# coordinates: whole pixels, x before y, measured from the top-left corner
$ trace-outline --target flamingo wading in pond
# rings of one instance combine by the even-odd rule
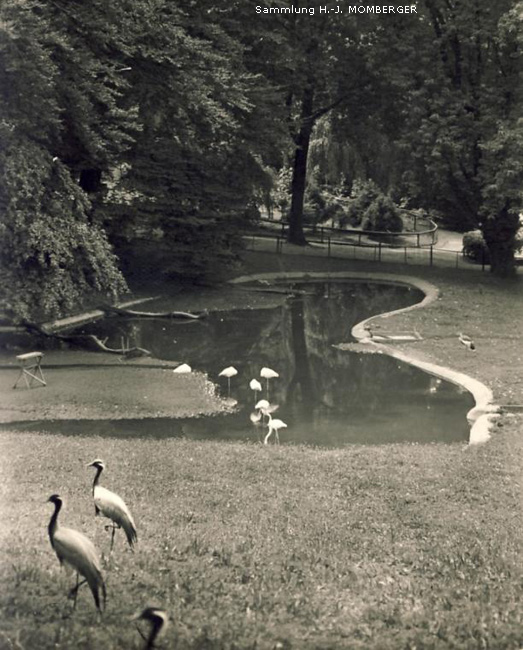
[[[249,384],[250,389],[254,391],[254,401],[256,405],[257,398],[257,394],[262,391],[262,386],[260,382],[256,379],[252,379]]]
[[[231,377],[232,377],[238,374],[238,373],[237,369],[233,366],[229,366],[221,371],[218,376],[223,376],[227,377],[228,385],[228,397],[230,397],[230,381]]]
[[[279,377],[278,373],[272,369],[267,367],[263,367],[260,372],[260,376],[265,379],[266,379],[266,382],[267,400],[269,396],[269,380],[275,378]]]
[[[113,548],[115,532],[117,528],[123,528],[129,545],[132,551],[137,539],[137,533],[135,523],[131,514],[127,506],[121,497],[109,490],[99,485],[100,476],[105,467],[104,463],[101,459],[97,459],[88,465],[88,467],[95,467],[97,471],[93,483],[93,495],[95,507],[95,514],[104,516],[112,521],[111,552]]]
[[[84,535],[78,531],[60,526],[58,516],[63,504],[62,498],[54,493],[47,501],[54,504],[55,509],[48,526],[48,532],[51,545],[55,552],[60,563],[70,566],[77,574],[76,586],[70,592],[70,596],[75,598],[73,608],[76,607],[77,594],[79,587],[86,583],[90,586],[97,610],[102,611],[101,593],[103,597],[103,604],[105,608],[106,596],[106,588],[97,551],[93,543]],[[85,580],[79,582],[80,573]]]
[[[155,647],[155,641],[166,628],[168,621],[167,611],[154,607],[148,607],[132,619],[136,621],[141,620],[149,621],[151,625],[149,636],[145,637],[137,625],[137,629],[146,642],[143,650],[150,650]]]

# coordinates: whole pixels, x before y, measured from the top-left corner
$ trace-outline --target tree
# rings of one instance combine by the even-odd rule
[[[0,7],[0,68],[3,81],[0,97],[0,206],[2,217],[0,229],[0,246],[2,253],[0,264],[5,309],[17,318],[43,318],[60,315],[80,306],[89,294],[105,293],[113,296],[126,288],[104,232],[91,220],[91,205],[68,166],[60,158],[63,148],[65,124],[73,124],[73,111],[65,98],[69,97],[66,60],[58,54],[73,50],[68,35],[56,21],[55,9],[37,0],[8,0]],[[83,100],[85,114],[90,116],[90,125],[105,124],[102,114],[111,112],[108,106],[100,107],[97,98],[79,91],[78,101]],[[115,139],[108,140],[107,133],[99,139],[99,155],[108,150]],[[86,54],[83,73],[94,70],[98,64]]]
[[[465,0],[458,2],[439,0],[424,0],[424,17],[411,37],[406,69],[410,81],[402,81],[405,91],[403,148],[408,151],[409,167],[406,177],[412,195],[443,212],[453,226],[466,230],[480,227],[490,252],[492,271],[502,277],[514,273],[514,252],[520,212],[523,206],[522,128],[521,115],[521,3],[517,6],[509,0],[502,0],[494,4],[483,0]]]
[[[236,37],[237,25],[226,11],[216,11],[216,5],[186,1],[174,4],[164,0],[134,5],[132,18],[124,26],[128,41],[125,64],[129,67],[129,99],[137,108],[143,131],[131,148],[126,169],[117,192],[113,191],[107,226],[113,234],[111,239],[121,247],[122,222],[128,232],[140,228],[159,233],[162,238],[156,243],[169,253],[166,270],[172,276],[204,279],[213,276],[229,262],[235,262],[241,246],[240,224],[257,189],[268,182],[263,160],[268,148],[269,122],[258,80],[243,66],[244,46]]]

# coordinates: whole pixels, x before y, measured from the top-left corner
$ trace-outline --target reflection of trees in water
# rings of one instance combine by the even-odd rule
[[[107,319],[84,328],[119,344],[122,338],[128,339],[132,345],[148,348],[155,358],[188,362],[194,367],[208,372],[211,379],[217,380],[217,373],[228,365],[234,365],[241,373],[232,381],[232,392],[249,404],[251,397],[248,385],[251,378],[258,377],[262,366],[273,367],[281,376],[271,383],[271,402],[295,404],[300,410],[311,413],[315,403],[344,412],[357,404],[363,392],[370,393],[371,408],[379,406],[380,394],[390,382],[391,364],[385,360],[362,359],[360,355],[339,351],[332,344],[348,340],[354,324],[374,314],[412,304],[419,298],[419,293],[406,288],[376,284],[308,283],[299,285],[303,292],[276,309],[217,312],[204,321],[181,322],[165,319]],[[409,374],[407,365],[399,375]],[[395,383],[399,388],[403,383],[400,377]]]
[[[446,382],[435,383],[432,377],[413,367],[382,354],[361,354],[340,350],[332,345],[350,340],[350,331],[354,324],[372,315],[412,304],[419,299],[419,293],[398,287],[370,284],[303,284],[304,290],[276,309],[239,310],[211,314],[206,320],[180,324],[170,320],[136,320],[108,319],[90,326],[90,330],[102,337],[109,335],[118,342],[123,335],[133,336],[132,342],[151,351],[159,359],[187,362],[194,368],[208,373],[210,379],[219,385],[223,395],[227,395],[227,383],[217,376],[225,366],[234,365],[240,373],[231,381],[231,396],[238,401],[239,411],[223,419],[213,418],[183,424],[186,435],[220,437],[222,428],[226,428],[226,437],[251,438],[253,433],[248,414],[253,406],[253,394],[248,384],[252,378],[258,378],[262,366],[271,367],[279,373],[279,379],[271,380],[270,402],[280,405],[279,415],[289,426],[284,439],[336,445],[341,441],[367,442],[371,439],[382,441],[431,439],[455,439],[456,431],[466,439],[467,431],[465,416],[469,401]]]

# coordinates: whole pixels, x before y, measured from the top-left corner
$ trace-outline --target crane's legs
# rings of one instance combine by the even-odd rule
[[[77,572],[76,577],[76,586],[71,589],[68,597],[74,599],[73,605],[73,609],[77,608],[76,607],[77,597],[78,591],[81,586],[87,582],[86,578],[80,582],[79,579],[79,575]]]
[[[111,541],[110,552],[112,553],[113,548],[114,544],[114,539],[116,530],[121,527],[119,525],[114,522],[110,525],[105,526],[106,531],[112,529]]]

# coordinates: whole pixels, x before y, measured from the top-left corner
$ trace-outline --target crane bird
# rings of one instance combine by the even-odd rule
[[[78,588],[85,583],[89,584],[97,609],[102,612],[102,604],[100,598],[100,590],[103,597],[103,605],[105,609],[106,597],[106,588],[97,551],[93,543],[84,535],[78,531],[60,526],[58,520],[58,516],[63,504],[62,498],[54,493],[47,501],[54,504],[55,508],[48,526],[48,531],[51,545],[55,552],[61,565],[65,564],[70,566],[77,574],[76,586],[70,592],[70,597],[74,597],[74,609],[76,605]],[[79,574],[85,579],[79,583]]]
[[[137,533],[135,523],[131,514],[127,506],[120,496],[105,488],[99,485],[100,476],[105,467],[104,463],[101,459],[97,459],[88,465],[88,467],[95,467],[97,471],[93,483],[93,495],[95,507],[95,514],[104,516],[112,521],[112,534],[110,551],[113,549],[115,533],[117,528],[123,528],[127,538],[131,551],[137,540]]]
[[[270,368],[266,367],[263,367],[260,372],[260,376],[265,379],[266,379],[267,397],[268,399],[269,395],[269,381],[270,379],[279,377],[279,374],[275,371]]]
[[[237,369],[233,366],[229,366],[221,371],[218,376],[223,376],[227,377],[228,385],[228,397],[230,397],[230,381],[231,377],[232,377],[238,374],[238,373]]]
[[[167,612],[162,609],[154,607],[148,607],[139,614],[133,617],[134,621],[142,620],[149,621],[151,626],[148,638],[143,634],[137,624],[137,628],[139,633],[146,642],[143,650],[150,650],[155,647],[155,640],[165,629],[168,623],[168,619]]]
[[[257,393],[262,391],[262,386],[260,382],[256,379],[252,379],[249,384],[250,389],[254,391],[254,401],[256,405],[257,397]]]
[[[272,419],[270,412],[268,412],[268,424],[269,430],[264,440],[264,444],[268,444],[268,441],[273,432],[276,438],[278,445],[280,441],[279,438],[279,429],[283,428],[287,428],[287,424],[280,419]]]
[[[472,339],[468,336],[461,333],[459,335],[459,339],[460,343],[461,343],[471,351],[475,351],[476,347]]]

